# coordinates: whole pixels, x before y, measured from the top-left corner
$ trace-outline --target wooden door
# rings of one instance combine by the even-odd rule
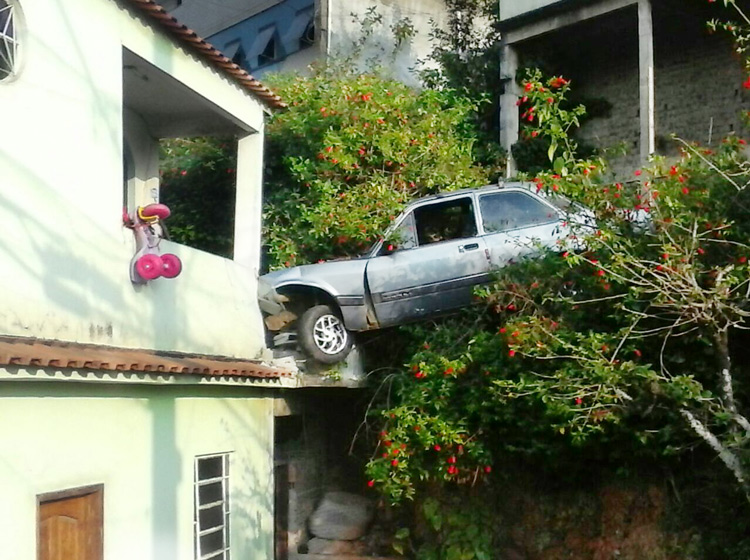
[[[103,560],[103,487],[100,485],[38,496],[38,560]]]
[[[288,532],[289,522],[289,464],[280,464],[275,467],[275,474],[274,478],[275,490],[274,494],[275,498],[275,560],[288,560],[289,556],[289,548],[288,544],[289,536]]]

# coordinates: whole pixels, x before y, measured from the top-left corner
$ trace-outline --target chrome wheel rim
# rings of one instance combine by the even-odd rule
[[[340,352],[346,348],[348,334],[339,318],[333,315],[324,315],[315,322],[313,329],[313,336],[316,346],[324,353],[330,355],[334,355]]]

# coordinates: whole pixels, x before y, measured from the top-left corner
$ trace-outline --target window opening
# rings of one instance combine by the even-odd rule
[[[272,36],[269,40],[262,52],[258,56],[258,62],[260,66],[274,62],[277,58],[277,44],[276,37]]]
[[[231,57],[232,62],[236,64],[241,67],[246,67],[246,55],[244,49],[240,46],[237,50],[235,54]]]
[[[419,245],[423,245],[445,241],[475,236],[477,231],[473,208],[472,200],[467,197],[445,202],[427,205],[415,209],[414,214],[416,222],[416,228]]]
[[[194,467],[194,483],[195,503],[194,524],[196,560],[230,560],[229,523],[229,453],[222,453],[206,456],[196,457]]]
[[[15,5],[13,0],[0,0],[0,80],[11,77],[15,74],[17,66],[18,43],[17,38],[17,26],[15,10]]]
[[[303,49],[313,45],[315,40],[315,24],[312,18],[307,25],[300,38],[299,43],[299,48]]]
[[[505,231],[519,228],[536,226],[556,221],[559,217],[557,213],[547,205],[527,194],[520,192],[507,192],[480,196],[480,206],[484,231],[490,233]]]

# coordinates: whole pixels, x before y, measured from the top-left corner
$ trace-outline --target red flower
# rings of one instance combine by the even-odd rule
[[[689,189],[686,187],[682,187],[681,192],[685,195],[689,194]]]
[[[508,353],[509,357],[514,357],[516,352],[514,351],[516,350],[511,349]]]
[[[329,153],[333,151],[334,148],[331,146],[329,146],[325,148],[325,151]]]
[[[533,88],[534,87],[532,83],[530,82],[525,84],[524,88],[526,92],[530,92]]]
[[[386,447],[390,447],[392,444],[393,443],[389,440],[384,441],[383,443]]]
[[[676,166],[671,166],[669,173],[671,175],[675,175],[677,174],[677,170]]]
[[[394,459],[391,461],[391,465],[395,467],[395,465],[396,467],[399,463],[398,459]]]
[[[750,89],[750,75],[742,84],[745,89]]]
[[[704,249],[699,247],[698,249],[697,247],[697,253],[701,255],[702,255],[706,252],[705,251]]]
[[[450,464],[455,464],[456,462],[456,457],[454,456],[450,456],[449,458],[448,456],[447,463]]]
[[[368,487],[372,488],[374,486],[375,482],[374,480],[369,480],[367,483]]]
[[[642,174],[642,170],[639,169],[634,172],[635,176],[640,176]]]
[[[584,400],[580,397],[577,397],[575,400],[576,405],[581,405],[583,401]]]
[[[433,447],[433,448],[435,451],[439,451],[441,450],[441,446],[439,444],[435,444]]]
[[[599,269],[596,274],[599,276],[603,276],[605,275],[605,271],[601,269]]]
[[[490,465],[484,467],[484,472],[486,473],[490,473],[492,469]]]
[[[638,349],[635,349],[633,352],[636,357],[639,358],[642,356],[642,352]]]

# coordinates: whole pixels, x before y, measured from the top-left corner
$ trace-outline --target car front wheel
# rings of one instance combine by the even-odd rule
[[[317,305],[305,311],[298,322],[298,340],[304,351],[316,361],[327,364],[334,364],[344,359],[351,350],[353,341],[351,333],[347,331],[340,316],[329,305]]]

